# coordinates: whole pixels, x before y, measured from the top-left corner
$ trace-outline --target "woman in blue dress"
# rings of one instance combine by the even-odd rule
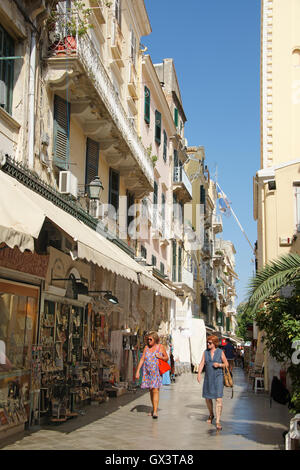
[[[207,423],[212,424],[214,418],[213,409],[213,399],[216,399],[216,424],[217,430],[221,430],[220,418],[221,416],[223,403],[222,402],[224,382],[223,373],[223,369],[229,366],[224,352],[219,347],[219,340],[217,336],[212,335],[207,338],[207,349],[205,350],[199,367],[197,379],[200,385],[201,379],[201,374],[205,365],[205,375],[203,387],[203,396],[206,400],[206,402],[209,412],[209,416]]]

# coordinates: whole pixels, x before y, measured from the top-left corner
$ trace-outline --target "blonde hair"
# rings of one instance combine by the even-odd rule
[[[160,339],[159,338],[158,333],[154,331],[152,331],[148,333],[146,337],[147,337],[147,338],[151,336],[154,340],[156,344],[158,344]]]

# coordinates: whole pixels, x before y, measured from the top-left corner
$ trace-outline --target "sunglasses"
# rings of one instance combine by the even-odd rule
[[[150,342],[155,341],[151,338],[148,338],[147,341],[148,342]]]
[[[213,342],[210,342],[210,341],[206,343],[209,345],[213,344]]]

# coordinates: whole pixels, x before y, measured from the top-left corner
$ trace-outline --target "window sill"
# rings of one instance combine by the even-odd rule
[[[11,131],[18,132],[21,127],[21,125],[6,111],[1,107],[0,108],[0,120],[2,121],[8,126]]]

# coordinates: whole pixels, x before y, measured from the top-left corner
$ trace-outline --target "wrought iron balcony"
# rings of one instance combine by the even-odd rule
[[[52,40],[47,60],[48,68],[45,80],[55,90],[61,91],[68,86],[69,98],[72,102],[71,114],[75,108],[77,116],[82,116],[83,126],[89,124],[89,128],[85,130],[87,135],[91,132],[99,139],[102,149],[109,148],[109,144],[118,147],[123,147],[118,156],[114,154],[109,157],[115,159],[114,165],[124,165],[124,155],[131,155],[132,161],[127,159],[128,170],[134,172],[136,177],[133,185],[138,183],[137,189],[146,193],[153,190],[154,180],[153,164],[124,109],[119,97],[103,64],[98,51],[88,34],[78,34],[78,24],[75,36],[67,36],[61,20],[57,25],[56,30],[48,34]],[[85,103],[81,97],[83,90],[88,96]],[[116,138],[121,141],[115,145]],[[99,113],[95,113],[99,106]],[[108,126],[112,121],[112,127]],[[95,101],[95,91],[97,97]]]

